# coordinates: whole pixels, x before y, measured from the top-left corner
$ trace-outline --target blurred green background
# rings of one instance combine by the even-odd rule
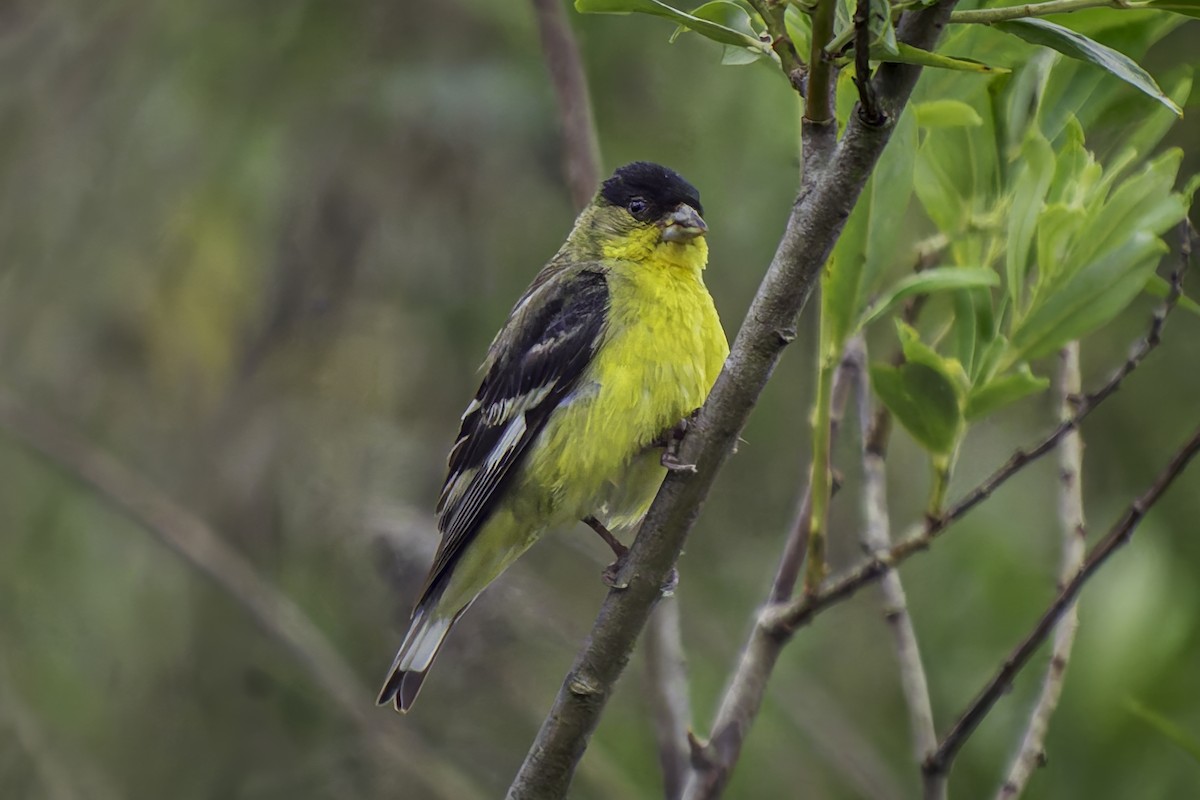
[[[13,0],[0,8],[0,384],[87,435],[215,528],[269,580],[299,604],[371,688],[388,667],[436,540],[432,512],[451,441],[489,339],[524,286],[565,235],[573,216],[561,173],[557,116],[528,4],[486,2]],[[223,592],[104,501],[7,437],[0,435],[0,798],[433,798],[433,763],[381,757],[367,739],[406,736],[488,796],[500,796],[522,758],[606,590],[598,578],[608,553],[582,526],[547,539],[489,591],[454,632],[411,716],[368,708],[369,732],[311,680],[309,671]],[[766,67],[719,67],[716,48],[692,36],[667,46],[667,22],[571,15],[587,62],[606,170],[637,158],[668,163],[701,188],[711,230],[708,281],[731,338],[773,250],[796,188],[798,111],[787,85]],[[1200,792],[1200,766],[1126,709],[1131,697],[1200,737],[1199,473],[1187,474],[1083,596],[1081,634],[1032,798],[1190,797]],[[822,617],[786,650],[729,791],[729,797],[915,797],[918,786],[890,643],[873,590]],[[702,732],[775,566],[807,460],[814,320],[809,312],[688,543],[679,591],[698,730]],[[1021,475],[903,572],[943,731],[1051,598],[1058,565],[1053,458]],[[1195,423],[1200,393],[1200,319],[1176,313],[1161,349],[1086,426],[1085,498],[1094,532],[1104,531]],[[573,786],[576,798],[660,797],[657,761],[639,656],[618,689]],[[968,744],[952,775],[957,796],[981,797],[995,790],[1040,679],[1041,657]],[[1053,404],[1046,394],[1012,408],[971,434],[954,487],[960,492],[1052,423]],[[1084,345],[1085,384],[1100,381],[1144,330],[1153,301],[1145,299]],[[889,462],[895,524],[918,519],[927,485],[924,456],[899,432]],[[837,450],[848,484],[834,502],[834,565],[856,559],[856,426]],[[1195,23],[1159,43],[1146,60],[1152,72],[1195,56]],[[1186,149],[1184,175],[1200,171],[1200,108],[1194,104],[1167,140]],[[1130,93],[1131,116],[1154,106]]]

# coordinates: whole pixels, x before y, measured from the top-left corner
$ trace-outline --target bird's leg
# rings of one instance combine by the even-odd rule
[[[660,446],[665,449],[659,462],[670,471],[696,472],[696,465],[682,462],[679,458],[679,449],[691,423],[699,415],[699,409],[696,409],[669,429],[661,434],[655,441],[655,446]]]
[[[620,583],[620,574],[624,566],[629,550],[607,527],[593,516],[588,516],[581,520],[601,537],[614,553],[616,560],[605,568],[602,574],[602,580],[608,587],[621,589],[627,588],[628,583]],[[678,585],[679,577],[677,569],[672,568],[661,588],[663,597],[669,597],[673,595]]]
[[[612,551],[616,560],[607,567],[602,574],[602,581],[611,588],[625,588],[617,585],[618,576],[624,564],[625,559],[628,553],[628,548],[595,517],[590,515],[581,520],[587,525],[607,544]]]

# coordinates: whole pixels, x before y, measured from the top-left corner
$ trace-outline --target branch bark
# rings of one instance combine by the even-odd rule
[[[617,584],[629,582],[625,589],[611,591],[603,603],[593,629],[559,691],[552,708],[508,792],[508,798],[559,798],[565,796],[577,763],[659,594],[662,583],[673,565],[715,479],[785,346],[795,337],[795,322],[853,205],[890,136],[891,127],[872,127],[854,118],[828,164],[797,199],[778,248],[715,387],[681,446],[681,459],[698,467],[694,473],[669,473],[635,541]],[[907,43],[927,50],[935,45],[955,1],[947,0],[905,15],[898,36]],[[885,64],[877,71],[878,96],[889,119],[897,118],[921,71],[913,65]]]
[[[938,743],[927,680],[915,631],[900,576],[896,570],[890,568],[880,577],[880,592],[886,621],[893,638],[902,692],[908,712],[916,760],[918,766],[936,749]],[[890,417],[884,412],[874,413],[869,381],[864,369],[860,374],[857,387],[862,446],[864,523],[860,539],[866,553],[874,555],[887,550],[891,543],[885,458]],[[945,800],[947,791],[946,781],[940,778],[924,776],[923,789],[925,800]],[[859,335],[852,346],[860,350],[862,362],[866,363],[865,343]]]
[[[145,530],[211,582],[247,612],[262,631],[286,649],[347,718],[359,727],[365,739],[383,760],[404,765],[410,779],[420,781],[433,796],[448,798],[484,798],[484,793],[456,768],[429,748],[414,734],[398,725],[385,728],[368,714],[374,708],[373,695],[359,680],[353,670],[301,608],[262,577],[207,524],[177,504],[135,472],[56,421],[20,400],[16,395],[0,387],[0,430],[66,473]]]
[[[927,773],[947,773],[959,750],[1002,695],[1008,691],[1015,677],[1054,628],[1086,583],[1117,549],[1128,543],[1140,522],[1159,500],[1200,449],[1200,428],[1198,428],[1173,456],[1146,492],[1135,500],[1092,552],[1082,566],[1065,586],[1025,639],[1011,652],[997,672],[962,714],[941,743],[935,753],[926,760],[924,768]]]
[[[681,635],[679,600],[665,597],[654,609],[648,627],[645,645],[645,653],[650,705],[652,709],[664,785],[664,795],[667,800],[676,800],[681,797],[690,762],[689,740],[691,721],[691,714],[685,657]]]
[[[1078,623],[1077,605],[1072,602],[1055,627],[1051,656],[1037,700],[1031,712],[1018,750],[1012,761],[1006,778],[997,795],[997,800],[1012,800],[1020,795],[1034,771],[1045,762],[1044,743],[1050,720],[1058,704]],[[1082,491],[1083,442],[1078,431],[1071,431],[1059,446],[1060,479],[1059,514],[1062,539],[1062,562],[1059,581],[1060,592],[1082,566],[1086,551],[1086,529]],[[1073,342],[1063,349],[1060,355],[1059,397],[1061,418],[1068,419],[1072,413],[1074,400],[1081,391],[1081,381],[1078,342]]]
[[[544,57],[555,93],[562,128],[564,173],[573,203],[577,210],[584,208],[598,189],[600,154],[587,82],[578,45],[564,11],[562,0],[532,0]]]

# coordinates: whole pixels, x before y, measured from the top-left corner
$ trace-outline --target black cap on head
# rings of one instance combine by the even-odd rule
[[[629,209],[636,218],[644,221],[657,220],[684,202],[703,215],[698,190],[675,172],[663,166],[649,162],[634,162],[616,170],[614,174],[603,183],[600,194],[602,198],[610,204]],[[631,208],[629,204],[636,199],[643,202]]]

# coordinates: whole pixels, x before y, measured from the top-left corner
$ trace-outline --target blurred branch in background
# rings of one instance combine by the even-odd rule
[[[0,430],[93,490],[98,497],[127,516],[216,585],[248,613],[265,633],[287,648],[339,710],[356,725],[379,757],[407,765],[411,775],[420,778],[433,795],[454,800],[486,796],[460,769],[440,757],[412,732],[400,726],[383,726],[372,712],[371,694],[317,626],[291,600],[255,571],[252,565],[228,545],[208,525],[172,501],[142,477],[44,413],[33,408],[6,389],[0,388]]]
[[[860,335],[851,340],[849,347],[857,352],[856,357],[863,366],[856,380],[863,470],[863,520],[860,540],[866,553],[872,555],[886,551],[891,543],[886,467],[885,461],[892,419],[885,409],[874,411],[867,370],[866,343]],[[889,569],[879,579],[884,618],[892,634],[902,692],[908,713],[917,765],[937,749],[937,740],[929,689],[920,651],[902,582],[897,570]],[[947,790],[946,780],[939,778],[925,778],[923,789],[926,800],[945,798]]]
[[[1055,626],[1051,656],[1036,703],[1032,709],[1018,750],[1012,761],[1006,778],[997,795],[997,800],[1012,800],[1020,795],[1033,772],[1046,762],[1044,743],[1050,720],[1057,706],[1062,689],[1078,623],[1077,604],[1072,603]],[[1062,538],[1062,558],[1058,587],[1060,592],[1079,570],[1086,554],[1086,529],[1082,489],[1083,441],[1076,429],[1068,434],[1059,445],[1059,519]],[[1059,389],[1059,410],[1061,419],[1068,419],[1074,411],[1074,402],[1081,392],[1079,342],[1072,342],[1060,352]]]
[[[25,706],[18,691],[13,685],[6,662],[0,659],[0,722],[11,731],[29,764],[35,769],[40,782],[41,795],[48,800],[75,800],[83,796],[76,789],[73,778],[73,770],[68,767],[69,760],[56,752],[41,726],[36,715]],[[96,786],[90,785],[88,797],[97,797]]]
[[[1171,458],[1147,491],[1135,500],[1096,547],[1037,623],[1029,635],[1006,657],[1000,669],[962,714],[940,744],[936,752],[926,760],[924,768],[927,773],[947,774],[958,752],[1001,696],[1008,691],[1015,677],[1054,628],[1085,584],[1118,548],[1128,543],[1140,522],[1182,473],[1200,449],[1200,429],[1199,427]]]
[[[586,76],[575,36],[567,20],[562,0],[532,0],[543,54],[555,93],[562,131],[564,172],[571,198],[577,211],[584,207],[598,189],[600,152]]]

